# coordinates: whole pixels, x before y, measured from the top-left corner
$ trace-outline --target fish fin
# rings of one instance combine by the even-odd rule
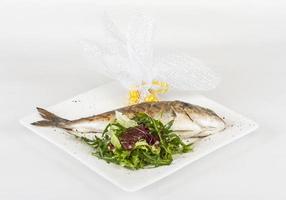
[[[64,119],[42,108],[37,107],[37,109],[42,118],[46,119],[32,123],[30,124],[37,126],[45,126],[43,127],[51,126],[63,128],[63,125],[68,122],[70,121],[66,119]]]
[[[31,123],[31,125],[38,126],[46,127],[49,126],[55,126],[54,122],[52,121],[44,120],[40,120],[42,121],[38,121]]]

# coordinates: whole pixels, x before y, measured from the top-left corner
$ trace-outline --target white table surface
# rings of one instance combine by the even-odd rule
[[[144,189],[134,193],[129,193],[122,191],[91,171],[63,152],[20,125],[18,119],[32,112],[36,105],[46,107],[93,88],[109,80],[86,68],[88,64],[80,54],[77,42],[82,38],[81,34],[95,38],[100,38],[95,27],[105,5],[100,6],[75,1],[71,4],[49,1],[43,5],[39,3],[13,1],[0,4],[0,125],[0,200],[69,199],[124,199],[220,199],[286,199],[286,133],[285,129],[286,97],[286,39],[285,6],[282,1],[274,4],[269,1],[255,1],[240,3],[220,0],[218,5],[196,4],[185,6],[143,7],[157,19],[158,30],[156,44],[157,50],[163,53],[167,50],[184,50],[193,55],[216,67],[224,79],[217,89],[203,94],[240,113],[251,118],[260,124],[260,129],[234,143],[227,146],[196,162],[174,174]],[[125,7],[117,14],[124,19]]]

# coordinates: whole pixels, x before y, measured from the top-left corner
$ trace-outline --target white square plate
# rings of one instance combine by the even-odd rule
[[[37,134],[60,148],[103,177],[124,190],[129,191],[136,191],[169,175],[200,158],[241,137],[253,131],[258,127],[256,123],[246,118],[203,96],[193,95],[174,95],[163,100],[181,100],[209,108],[215,111],[219,116],[224,117],[228,127],[224,131],[206,138],[201,141],[195,146],[194,151],[180,156],[174,160],[172,164],[168,166],[164,166],[156,168],[133,171],[124,168],[113,164],[109,164],[91,155],[92,149],[88,146],[72,136],[59,129],[38,127],[30,125],[30,123],[40,120],[40,116],[36,112],[28,116],[21,120],[22,124]],[[113,82],[99,87],[53,106],[46,109],[62,117],[69,119],[74,119],[88,116],[111,110],[123,106],[126,98],[126,91],[120,87],[118,83]]]

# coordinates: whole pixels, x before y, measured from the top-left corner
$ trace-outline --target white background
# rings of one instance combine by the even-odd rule
[[[133,1],[129,0],[105,1],[80,0],[10,1],[0,0],[0,200],[69,199],[202,199],[220,200],[227,199],[286,199],[286,134],[285,130],[286,96],[286,2],[270,0],[220,0],[216,1],[206,0],[189,0]],[[99,40],[103,37],[101,18],[104,10],[109,10],[115,16],[117,24],[124,30],[128,21],[128,13],[135,8],[139,8],[155,19],[157,31],[155,41],[156,51],[162,53],[169,51],[184,51],[216,67],[224,79],[217,89],[203,94],[234,110],[255,120],[260,124],[260,129],[232,144],[219,150],[176,173],[140,191],[133,193],[124,192],[109,183],[61,151],[24,128],[17,122],[20,118],[32,112],[35,106],[46,106],[54,104],[102,84],[109,80],[87,68],[88,64],[80,53],[79,41],[85,38]]]

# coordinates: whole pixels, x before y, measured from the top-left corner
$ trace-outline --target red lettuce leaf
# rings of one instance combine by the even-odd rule
[[[122,146],[124,150],[130,150],[134,148],[136,142],[140,141],[141,140],[145,140],[149,145],[153,145],[159,142],[159,137],[151,134],[148,128],[143,125],[139,125],[139,126],[128,128],[125,133],[123,133],[121,137],[119,139]]]

